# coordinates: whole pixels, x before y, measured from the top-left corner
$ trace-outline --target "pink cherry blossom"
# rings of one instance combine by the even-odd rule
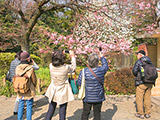
[[[146,6],[146,9],[148,9],[152,6],[151,5],[149,2]]]

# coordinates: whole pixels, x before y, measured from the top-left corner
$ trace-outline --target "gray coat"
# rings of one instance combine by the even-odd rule
[[[13,82],[12,81],[12,79],[15,74],[15,71],[16,67],[22,62],[17,58],[16,58],[11,62],[9,70],[9,81]]]

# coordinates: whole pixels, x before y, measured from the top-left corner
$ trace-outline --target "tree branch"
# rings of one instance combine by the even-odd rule
[[[27,21],[27,19],[25,19],[25,15],[23,13],[21,9],[19,9],[18,12],[21,17],[21,20],[26,23]]]
[[[65,7],[69,8],[73,8],[73,5],[75,5],[75,2],[71,0],[69,3],[63,4],[52,4],[52,6],[47,8],[42,9],[44,10],[44,12],[55,10],[60,9],[61,9]]]

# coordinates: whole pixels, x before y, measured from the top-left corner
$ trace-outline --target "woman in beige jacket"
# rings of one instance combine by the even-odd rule
[[[70,101],[74,100],[74,97],[72,92],[71,87],[68,81],[68,73],[73,72],[76,68],[76,59],[75,59],[73,51],[69,51],[71,58],[71,65],[65,65],[64,63],[65,59],[65,55],[64,54],[61,50],[58,50],[54,52],[52,56],[52,63],[49,65],[51,78],[51,82],[49,86],[45,95],[49,98],[49,108],[45,119],[47,120],[51,120],[52,116],[53,115],[56,108],[56,105],[58,105],[60,106],[59,111],[59,119],[61,120],[65,120],[66,115],[67,103]]]

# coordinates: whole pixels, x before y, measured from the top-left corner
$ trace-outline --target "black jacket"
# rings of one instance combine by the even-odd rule
[[[146,56],[141,57],[140,59],[136,61],[132,71],[135,77],[136,76],[136,78],[135,78],[135,86],[141,85],[140,84],[144,84],[143,81],[141,80],[141,68],[143,66],[143,62],[150,64],[149,63],[152,63],[149,57]],[[142,61],[144,61],[142,62]]]

